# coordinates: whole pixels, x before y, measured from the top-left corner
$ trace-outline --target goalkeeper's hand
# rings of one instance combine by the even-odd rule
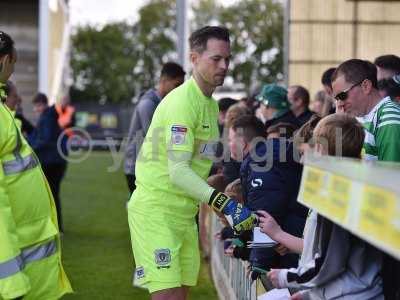
[[[256,226],[257,222],[257,216],[253,213],[246,207],[224,194],[219,192],[215,191],[212,195],[209,201],[209,205],[215,210],[224,214],[231,227],[238,233],[247,230],[251,230]]]

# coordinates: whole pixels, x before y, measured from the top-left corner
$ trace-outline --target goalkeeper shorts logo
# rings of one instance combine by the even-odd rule
[[[136,278],[139,279],[143,278],[145,277],[144,268],[142,267],[138,267],[137,269],[136,267],[135,274]]]
[[[170,250],[168,249],[159,249],[155,250],[155,261],[157,265],[157,268],[168,268],[170,267],[171,259]]]

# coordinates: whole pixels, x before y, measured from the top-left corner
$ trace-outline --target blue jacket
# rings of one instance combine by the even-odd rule
[[[293,144],[286,141],[274,138],[275,139],[266,139],[267,143],[258,143],[255,149],[248,154],[244,160],[241,167],[241,180],[244,199],[246,199],[246,206],[252,210],[264,210],[271,214],[281,226],[285,227],[289,232],[298,236],[302,234],[303,228],[298,229],[298,224],[304,224],[308,210],[303,206],[297,202],[297,196],[300,184],[302,171],[302,166],[293,159]]]
[[[58,115],[54,105],[46,109],[40,116],[36,127],[28,137],[28,141],[34,151],[38,157],[40,162],[42,165],[57,164],[62,164],[66,162],[63,156],[66,157],[67,152],[66,149],[67,136],[61,137],[62,130],[58,124]],[[59,142],[58,140],[60,136],[61,140]]]
[[[243,195],[245,200],[245,205],[253,211],[260,210],[265,210],[277,221],[284,231],[296,236],[301,237],[302,235],[308,210],[296,201],[300,185],[302,170],[302,166],[293,160],[293,145],[285,140],[275,139],[266,139],[267,143],[258,143],[255,149],[248,154],[244,160],[241,167],[241,179]],[[253,265],[263,268],[275,268],[296,267],[298,258],[297,255],[290,254],[281,257],[272,249],[253,249],[250,256],[250,260]]]

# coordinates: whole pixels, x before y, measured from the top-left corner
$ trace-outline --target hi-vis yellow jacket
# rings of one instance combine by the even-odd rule
[[[62,267],[61,260],[61,251],[56,212],[52,195],[46,179],[35,155],[25,140],[15,122],[13,115],[5,105],[0,102],[0,299],[12,299],[23,296],[23,300],[43,300],[58,299],[64,294],[72,291],[71,287]]]

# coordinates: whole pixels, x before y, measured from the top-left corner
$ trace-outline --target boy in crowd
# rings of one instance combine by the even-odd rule
[[[382,286],[382,280],[380,276],[380,266],[376,259],[380,255],[375,249],[367,246],[365,242],[357,238],[347,231],[335,224],[311,211],[309,219],[316,220],[311,226],[307,226],[304,235],[304,246],[300,263],[297,269],[272,270],[268,275],[274,286],[280,288],[290,287],[296,289],[305,289],[295,295],[291,299],[383,299]],[[365,134],[362,125],[354,118],[344,114],[333,114],[320,121],[314,132],[314,151],[322,155],[339,156],[336,149],[336,142],[341,141],[342,147],[340,156],[360,159]],[[276,233],[272,233],[271,219],[265,214],[260,219],[260,226],[263,231],[275,237],[282,236],[278,239],[282,244],[286,243],[280,228],[275,226]],[[341,129],[342,134],[337,136],[338,128]],[[290,241],[290,237],[285,240]]]
[[[241,167],[241,177],[242,189],[246,207],[253,211],[258,210],[265,210],[271,214],[285,230],[296,236],[302,236],[307,210],[296,201],[300,183],[302,166],[294,161],[293,156],[292,144],[285,138],[273,138],[265,139],[265,128],[262,122],[254,116],[243,116],[235,121],[229,133],[230,148],[232,157],[240,161],[244,157]],[[281,256],[273,249],[252,249],[250,256],[250,261],[254,267],[265,269],[273,267],[293,267],[297,265],[298,256],[293,254]]]

